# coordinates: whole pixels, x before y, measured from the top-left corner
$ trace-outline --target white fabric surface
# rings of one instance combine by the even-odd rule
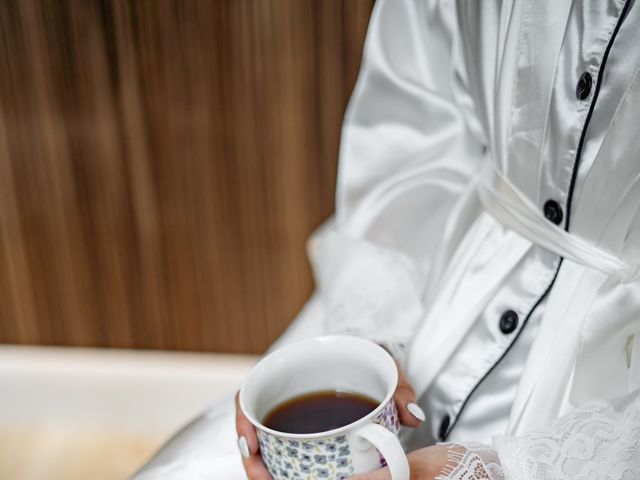
[[[444,440],[440,433],[445,418],[449,425],[445,440],[453,442],[490,442],[493,435],[506,432],[517,386],[546,305],[545,299],[538,301],[549,284],[558,266],[559,254],[566,257],[570,252],[557,250],[541,243],[540,238],[522,235],[534,244],[513,267],[489,299],[467,333],[423,395],[421,405],[430,415],[430,428],[417,430],[411,437],[409,448]],[[610,33],[617,18],[616,5],[605,2],[579,2],[573,4],[558,57],[558,65],[575,65],[575,70],[580,71],[579,58],[595,54],[593,45],[601,45]],[[573,148],[575,123],[580,120],[575,91],[576,74],[569,70],[558,70],[550,100],[549,112],[563,112],[563,115],[553,114],[554,140],[550,147],[554,156]],[[500,257],[512,242],[511,236],[520,234],[519,229],[511,227],[490,229],[491,238],[483,241],[482,252],[476,255],[476,265],[488,262],[483,259]],[[500,317],[509,310],[518,314],[518,326],[512,333],[505,334],[499,330]],[[588,153],[582,157],[575,187],[578,192],[593,160],[593,155]],[[542,230],[553,224],[543,217],[541,209],[534,204],[532,210],[537,218],[542,218]],[[614,269],[623,266],[622,262],[614,258]],[[485,168],[492,164],[486,161]],[[570,241],[577,237],[568,236]],[[522,2],[515,7],[522,8]]]
[[[553,226],[540,216],[548,199],[556,201],[564,215],[558,226],[601,257],[623,266],[640,264],[640,172],[637,111],[640,99],[639,13],[630,0],[552,1],[381,0],[376,4],[367,40],[361,73],[344,123],[335,218],[308,243],[317,283],[316,295],[295,323],[289,338],[327,332],[347,332],[408,347],[403,363],[410,379],[422,395],[462,350],[482,315],[500,310],[495,301],[526,316],[548,292],[538,330],[526,360],[505,431],[508,438],[523,452],[537,430],[595,400],[606,411],[640,385],[640,286],[635,269],[605,273],[577,254],[561,261],[554,245],[543,246],[558,258],[543,264],[528,261],[533,247]],[[156,457],[136,479],[243,478],[233,432],[232,405],[227,400],[185,430]],[[529,220],[543,229],[531,237],[513,223],[499,252],[492,249],[497,234],[506,230],[497,208],[485,213],[477,193],[480,170],[494,172],[537,213]],[[573,478],[539,473],[562,471],[536,468],[545,459],[529,454],[527,468],[521,468],[505,442],[498,451],[505,461],[505,478],[532,479]],[[583,71],[592,73],[594,86],[586,100],[576,100],[575,85]],[[582,439],[571,431],[550,450],[560,462],[562,449],[573,449]],[[518,279],[527,289],[501,297],[519,267]],[[616,473],[615,456],[596,456],[603,469]],[[613,436],[604,442],[611,452],[627,445]],[[627,418],[610,415],[608,421],[623,432]],[[588,437],[599,417],[592,415],[581,432]],[[612,44],[611,39],[625,7],[629,13]],[[504,191],[498,190],[497,205],[505,201]],[[514,219],[528,218],[521,211]]]

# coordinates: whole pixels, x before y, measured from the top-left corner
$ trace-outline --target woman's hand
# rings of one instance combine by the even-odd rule
[[[441,472],[447,461],[447,447],[443,445],[435,445],[417,450],[407,455],[409,463],[411,475],[411,480],[434,480]],[[375,471],[350,477],[350,480],[391,480],[391,476],[388,468],[384,468]]]
[[[257,437],[254,427],[244,415],[239,405],[238,395],[236,395],[236,429],[238,437],[238,446],[243,458],[243,464],[249,480],[271,480],[271,477],[261,459]],[[398,385],[394,394],[394,401],[399,414],[400,423],[405,426],[414,428],[420,425],[425,419],[425,414],[416,403],[416,395],[411,385],[398,365]],[[375,478],[389,478],[387,477],[371,477]]]
[[[425,421],[425,414],[421,408],[417,405],[415,391],[396,361],[398,372],[398,384],[394,396],[394,402],[398,411],[400,423],[405,426],[414,428],[420,426],[421,423]]]
[[[235,400],[236,406],[236,429],[238,437],[238,447],[242,456],[243,465],[249,480],[271,480],[272,478],[263,463],[260,455],[257,435],[255,429],[243,413],[239,404],[239,394],[236,394]]]

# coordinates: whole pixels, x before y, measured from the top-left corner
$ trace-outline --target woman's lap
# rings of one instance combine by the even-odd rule
[[[139,472],[134,475],[133,480],[195,480],[217,478],[228,480],[237,480],[246,479],[236,444],[235,421],[235,408],[233,396],[227,396],[174,435]]]

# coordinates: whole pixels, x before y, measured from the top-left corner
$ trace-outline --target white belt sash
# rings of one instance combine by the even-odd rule
[[[528,240],[571,261],[566,262],[548,301],[540,331],[530,355],[521,381],[511,417],[510,431],[524,431],[560,414],[570,405],[576,405],[595,398],[610,398],[625,394],[640,384],[638,365],[638,344],[632,356],[633,337],[640,329],[640,278],[638,265],[630,266],[615,256],[582,239],[563,230],[546,219],[538,208],[489,165],[482,174],[477,190],[485,210],[499,222]]]
[[[405,368],[419,396],[427,389],[510,272],[529,251],[532,243],[552,251],[565,258],[546,303],[542,322],[525,367],[511,413],[509,433],[519,433],[544,423],[588,400],[597,398],[606,399],[623,395],[640,385],[640,335],[636,335],[640,330],[640,277],[638,266],[629,266],[618,258],[588,242],[559,228],[544,217],[537,207],[488,165],[475,187],[485,211],[475,222],[456,251],[436,286],[436,293],[429,302],[427,314],[408,351]],[[506,243],[498,261],[480,268],[491,269],[479,274],[476,258],[481,257],[484,243],[490,242],[495,220],[517,234],[512,241]]]

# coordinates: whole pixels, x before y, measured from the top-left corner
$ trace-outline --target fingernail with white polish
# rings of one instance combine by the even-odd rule
[[[407,403],[406,406],[407,409],[414,417],[422,422],[424,422],[426,418],[424,411],[420,408],[420,406],[415,403]]]
[[[248,444],[246,439],[244,436],[240,436],[238,440],[238,447],[242,456],[247,460],[250,456],[250,452]]]

